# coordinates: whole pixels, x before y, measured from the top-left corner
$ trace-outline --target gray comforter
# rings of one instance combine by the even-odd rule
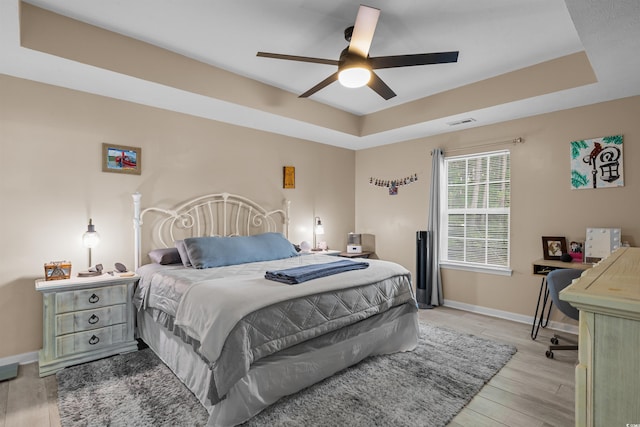
[[[263,273],[268,270],[289,268],[301,265],[336,261],[334,257],[314,255],[282,260],[200,270],[169,266],[148,265],[138,270],[142,277],[134,300],[138,308],[151,310],[154,318],[190,344],[209,365],[213,374],[209,394],[212,405],[221,400],[232,386],[247,373],[253,363],[272,354],[355,323],[403,304],[416,306],[408,270],[396,264],[377,260],[370,260],[370,267],[365,270],[353,271],[314,280],[293,286],[266,280]]]

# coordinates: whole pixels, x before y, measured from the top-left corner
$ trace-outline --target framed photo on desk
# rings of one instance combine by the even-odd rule
[[[567,252],[566,237],[556,237],[542,236],[543,256],[544,260],[560,260],[562,254]]]

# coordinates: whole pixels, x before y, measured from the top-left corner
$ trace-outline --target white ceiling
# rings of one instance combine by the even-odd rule
[[[473,0],[367,0],[366,4],[382,10],[369,55],[378,56],[458,50],[460,54],[458,63],[378,70],[378,74],[399,95],[386,102],[369,88],[345,89],[335,82],[310,98],[356,115],[364,115],[566,55],[585,50],[596,74],[598,83],[412,125],[362,137],[350,135],[273,114],[179,90],[20,47],[19,39],[18,0],[0,0],[0,73],[84,91],[334,145],[357,149],[452,131],[445,123],[472,115],[477,121],[467,126],[476,126],[640,94],[640,3],[636,0],[596,1],[570,0],[488,0],[480,2]],[[335,71],[332,66],[255,57],[257,51],[335,59],[346,45],[342,32],[356,19],[359,1],[315,0],[194,0],[186,2],[171,0],[28,0],[32,4],[78,20],[129,36],[297,94],[302,93]]]

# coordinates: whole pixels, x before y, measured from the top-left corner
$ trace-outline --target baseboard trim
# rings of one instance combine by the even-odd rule
[[[533,324],[533,316],[527,316],[519,314],[490,308],[486,307],[473,305],[456,301],[444,299],[444,306],[461,310],[485,315],[531,325]],[[575,325],[571,325],[555,321],[550,321],[547,327],[547,329],[578,335],[578,327]]]
[[[12,364],[17,363],[21,365],[37,362],[39,359],[39,355],[38,350],[34,352],[24,353],[22,354],[0,358],[0,366],[3,366]]]

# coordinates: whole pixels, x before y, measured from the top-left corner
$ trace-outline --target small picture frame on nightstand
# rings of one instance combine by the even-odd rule
[[[45,276],[46,281],[54,280],[58,280],[69,279],[71,274],[71,263],[68,261],[52,261],[44,264]]]

